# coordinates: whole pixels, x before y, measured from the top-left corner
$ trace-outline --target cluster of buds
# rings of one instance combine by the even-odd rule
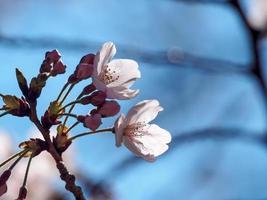
[[[66,65],[62,62],[60,53],[56,50],[52,50],[54,51],[46,52],[45,58],[40,68],[40,74],[47,73],[51,75],[52,76],[57,76],[59,74],[64,74],[66,70]]]
[[[23,157],[30,157],[29,162],[43,151],[47,150],[51,155],[50,149],[54,149],[59,156],[72,144],[74,139],[102,132],[109,132],[115,134],[115,142],[117,147],[124,145],[137,156],[141,157],[150,162],[154,161],[156,157],[164,153],[168,148],[168,144],[171,140],[171,136],[169,132],[161,128],[155,124],[149,124],[163,109],[157,100],[146,100],[139,103],[131,108],[127,115],[121,114],[110,128],[99,129],[104,118],[113,117],[117,115],[120,111],[120,105],[118,100],[126,100],[134,98],[139,94],[139,90],[131,88],[135,81],[141,77],[138,64],[134,60],[126,59],[112,59],[116,52],[115,45],[111,42],[106,42],[96,54],[91,53],[83,56],[73,73],[68,78],[57,98],[51,102],[39,121],[36,111],[36,106],[37,100],[46,84],[49,77],[54,77],[60,74],[64,74],[67,66],[63,64],[60,53],[56,50],[51,51],[46,53],[45,58],[40,68],[38,75],[32,79],[29,85],[23,74],[17,68],[16,72],[18,83],[24,97],[20,99],[15,96],[7,95],[1,95],[5,104],[1,110],[6,111],[0,117],[6,114],[11,114],[17,116],[28,116],[37,126],[42,133],[45,140],[37,139],[31,139],[19,145],[24,150],[15,156]],[[83,80],[86,81],[92,80],[83,89],[75,100],[71,100],[65,103],[68,99],[69,95],[74,87]],[[10,171],[6,171],[0,178],[0,190],[6,191],[6,183]],[[86,128],[85,132],[71,136],[71,130],[81,123]],[[27,193],[25,180],[19,192],[19,199],[25,199]],[[85,106],[88,113],[73,113],[75,105]],[[49,131],[51,127],[57,125],[57,135],[51,138]],[[68,125],[68,117],[72,117],[76,120],[73,125]],[[27,180],[27,172],[25,176]]]

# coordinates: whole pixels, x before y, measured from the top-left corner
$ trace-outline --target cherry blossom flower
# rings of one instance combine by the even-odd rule
[[[115,123],[115,128],[116,146],[119,147],[122,143],[130,150],[138,156],[139,156],[150,162],[154,161],[156,157],[164,153],[168,148],[168,144],[171,140],[171,136],[169,132],[161,128],[155,124],[149,124],[149,122],[153,120],[163,108],[159,104],[158,100],[146,100],[139,103],[132,108],[130,110],[126,116],[122,114]]]
[[[117,59],[111,60],[115,54],[116,50],[115,45],[111,42],[105,42],[102,47],[95,57],[94,62],[94,70],[92,76],[93,82],[97,89],[103,91],[107,93],[107,97],[113,99],[129,99],[135,97],[139,92],[139,90],[134,90],[129,88],[132,86],[136,79],[141,77],[140,71],[138,69],[138,64],[134,60],[126,59]]]
[[[250,24],[256,29],[261,30],[266,28],[267,26],[267,1],[265,0],[251,0],[249,1],[248,14],[248,19]]]

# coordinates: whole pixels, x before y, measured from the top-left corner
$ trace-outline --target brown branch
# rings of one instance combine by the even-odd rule
[[[75,176],[69,173],[69,172],[65,165],[61,156],[57,151],[51,140],[50,136],[50,132],[44,128],[40,122],[40,121],[37,116],[36,109],[36,102],[30,102],[30,106],[31,110],[30,119],[36,126],[38,128],[47,144],[47,150],[54,159],[56,163],[57,168],[59,171],[61,179],[65,182],[65,188],[73,194],[76,199],[77,200],[85,200],[81,187],[77,186],[75,183]]]
[[[250,43],[252,51],[253,57],[254,55],[254,60],[252,64],[253,68],[252,69],[252,73],[256,76],[263,91],[265,96],[267,96],[267,88],[265,82],[263,70],[261,67],[261,63],[260,52],[259,44],[261,37],[261,32],[255,29],[250,25],[248,19],[247,21],[247,17],[242,9],[238,0],[230,0],[229,2],[235,9],[239,15],[242,22],[245,28],[248,32],[250,37],[251,42]]]
[[[162,65],[172,67],[179,67],[200,70],[204,70],[205,72],[218,73],[245,73],[249,72],[249,68],[245,65],[235,62],[220,59],[216,59],[210,58],[194,55],[179,49],[174,50],[174,51],[166,49],[155,51],[151,51],[140,49],[140,48],[128,45],[118,44],[121,50],[121,55],[126,57],[130,57],[145,63],[155,64],[156,67]],[[86,51],[89,49],[96,49],[102,44],[99,42],[84,40],[68,40],[60,38],[54,37],[37,38],[17,37],[11,37],[0,34],[0,44],[13,47],[20,48],[28,48],[32,49],[37,48],[54,48],[56,45],[58,48],[67,49],[71,51]],[[169,57],[170,53],[172,54],[172,58]]]

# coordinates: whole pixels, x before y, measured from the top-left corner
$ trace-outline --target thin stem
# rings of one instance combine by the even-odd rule
[[[59,113],[65,109],[66,108],[72,105],[74,105],[78,103],[79,103],[81,102],[77,100],[72,102],[71,102],[67,104],[60,109],[59,109],[58,113]]]
[[[72,117],[77,119],[79,117],[77,115],[69,113],[61,113],[63,114],[59,114],[59,116],[63,116]]]
[[[98,130],[89,132],[85,132],[77,135],[70,138],[69,139],[69,140],[73,140],[78,138],[81,137],[94,134],[96,133],[105,132],[113,132],[114,127],[113,129],[113,127],[111,128],[102,129]]]
[[[18,153],[13,155],[6,160],[0,164],[0,168],[4,166],[4,165],[8,163],[15,158],[20,155],[24,153],[26,150],[23,150],[19,152]]]
[[[69,132],[81,122],[78,121],[76,122],[69,128],[65,134],[69,133]]]
[[[25,187],[26,185],[28,175],[31,163],[33,156],[30,156],[27,166],[25,174],[23,183],[22,187]]]
[[[70,108],[68,112],[68,114],[72,114],[71,113],[73,110],[75,106],[75,104],[73,104]],[[65,126],[69,117],[70,116],[66,116],[66,119],[65,117],[63,124],[63,128]],[[83,96],[83,92],[76,98],[76,102],[77,101]]]
[[[9,114],[10,111],[5,111],[7,112],[2,112],[4,113],[0,114],[0,117],[2,117],[8,114]]]
[[[0,108],[0,112],[1,111],[5,110],[4,111],[7,109],[5,107],[1,107],[3,108]]]
[[[61,97],[63,93],[69,85],[68,81],[67,84],[66,82],[59,94],[56,101],[60,101],[59,100]]]
[[[17,157],[17,159],[9,168],[9,170],[12,170],[16,165],[24,156],[25,154],[26,156],[26,152],[27,153],[31,150],[29,149],[25,149],[21,155],[20,155],[18,159]]]
[[[72,84],[65,95],[61,101],[60,105],[62,105],[68,96],[75,85],[76,84]]]

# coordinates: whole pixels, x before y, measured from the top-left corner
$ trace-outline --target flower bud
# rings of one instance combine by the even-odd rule
[[[5,183],[4,185],[0,186],[0,197],[7,192],[7,184]]]
[[[33,78],[31,81],[30,86],[29,93],[28,95],[31,100],[36,100],[40,95],[42,90],[45,86],[46,85],[46,81],[48,78],[47,74],[43,73],[44,74],[39,74],[38,76]]]
[[[95,54],[88,54],[84,56],[83,56],[81,60],[80,59],[80,63],[93,64],[94,62]]]
[[[51,63],[46,60],[44,60],[40,68],[40,71],[38,72],[43,73],[50,73],[50,70],[51,72],[53,65],[52,67],[52,63]]]
[[[24,96],[27,97],[28,95],[28,90],[29,90],[28,86],[27,81],[23,74],[20,70],[16,68],[16,75],[19,86]]]
[[[5,185],[11,174],[11,170],[7,169],[9,170],[4,171],[0,177],[0,186],[1,188],[4,184]]]
[[[105,101],[106,97],[107,97],[105,92],[101,91],[98,91],[94,92],[91,96],[91,104],[95,106],[99,106],[103,104]]]
[[[45,58],[50,62],[56,63],[61,57],[60,53],[56,50],[54,50],[50,52],[46,52]]]
[[[62,153],[63,152],[70,146],[72,142],[69,139],[68,131],[68,127],[67,126],[59,125],[57,128],[57,133],[56,137],[53,138],[53,142],[58,151],[58,152]]]
[[[101,120],[101,116],[100,114],[96,114],[94,115],[87,115],[84,120],[84,126],[92,130],[93,131],[94,131],[102,124]]]
[[[115,101],[107,101],[98,109],[98,113],[102,115],[102,117],[109,117],[114,116],[119,113],[120,109],[120,105]]]
[[[25,186],[24,186],[20,188],[19,195],[17,199],[17,200],[21,200],[26,199],[27,194],[27,190]]]
[[[87,95],[93,92],[96,88],[93,84],[89,84],[88,86],[84,87],[82,94],[83,92],[83,95]]]
[[[77,118],[78,121],[82,123],[84,122],[86,116],[81,115],[80,114]]]
[[[54,76],[58,75],[59,74],[64,74],[66,70],[66,64],[65,66],[61,60],[59,60],[59,61],[55,63],[51,72],[51,75]]]

